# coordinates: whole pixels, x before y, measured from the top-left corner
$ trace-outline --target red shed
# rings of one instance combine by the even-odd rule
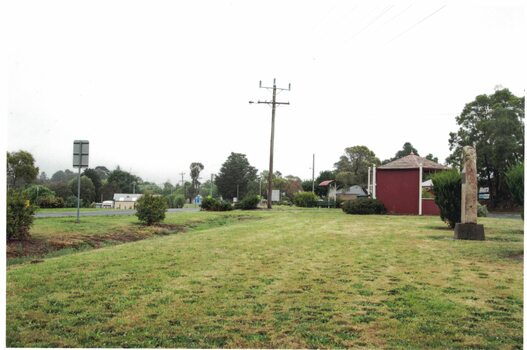
[[[422,198],[421,191],[422,177],[429,173],[447,169],[447,167],[434,162],[411,153],[410,155],[404,157],[377,168],[375,173],[376,181],[375,195],[385,206],[389,214],[438,215],[439,215],[439,209],[432,198]]]

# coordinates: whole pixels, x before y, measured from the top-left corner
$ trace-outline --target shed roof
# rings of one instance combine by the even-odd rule
[[[327,181],[323,181],[317,186],[327,186],[331,183],[335,181],[336,180],[325,180]]]
[[[418,168],[421,163],[424,169],[437,170],[449,169],[445,166],[432,161],[414,154],[413,151],[411,154],[399,159],[393,161],[382,166],[378,167],[378,169],[413,169]]]

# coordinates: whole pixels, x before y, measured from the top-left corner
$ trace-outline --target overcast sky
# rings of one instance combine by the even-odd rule
[[[249,100],[271,100],[271,90],[259,89],[259,80],[268,87],[276,77],[278,87],[292,87],[278,95],[278,101],[290,101],[290,105],[277,108],[276,119],[274,169],[306,179],[311,178],[312,153],[316,154],[316,171],[331,169],[348,146],[366,145],[382,160],[393,156],[405,142],[411,142],[423,156],[431,152],[443,162],[449,154],[448,133],[457,130],[455,116],[480,93],[492,94],[497,84],[506,87],[519,97],[525,95],[525,5],[522,1],[144,1],[10,1],[9,7],[7,151],[27,150],[34,155],[37,165],[50,176],[57,170],[71,169],[73,140],[80,139],[90,140],[90,167],[103,165],[112,170],[118,165],[150,182],[181,181],[180,171],[188,180],[190,162],[204,163],[203,182],[218,170],[231,152],[245,153],[251,164],[260,170],[268,169],[271,109],[268,105],[248,104]]]

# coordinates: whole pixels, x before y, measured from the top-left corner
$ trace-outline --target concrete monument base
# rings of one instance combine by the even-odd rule
[[[484,230],[484,226],[482,224],[464,223],[456,223],[454,233],[454,239],[473,240],[485,240]]]

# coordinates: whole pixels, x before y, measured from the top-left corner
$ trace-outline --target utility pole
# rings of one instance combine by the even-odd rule
[[[184,177],[185,173],[183,172],[179,173],[180,176],[181,174],[181,185],[183,188],[184,184]]]
[[[180,176],[181,174],[181,184],[183,191],[183,195],[185,199],[185,203],[186,201],[186,189],[184,185],[184,177],[185,173],[183,172],[179,173]]]
[[[315,179],[314,177],[315,173],[315,154],[313,154],[313,158],[312,173],[312,192],[315,193],[314,189]]]
[[[211,173],[210,188],[210,195],[212,198],[213,192],[213,178],[214,174]]]
[[[271,128],[270,151],[269,174],[268,180],[267,203],[267,208],[270,209],[272,208],[272,187],[273,165],[274,139],[275,117],[275,113],[276,105],[289,105],[289,102],[276,102],[276,91],[290,91],[291,87],[290,83],[287,89],[283,88],[276,88],[276,79],[273,79],[273,87],[268,87],[262,86],[262,82],[260,80],[259,88],[272,89],[272,101],[257,101],[258,104],[267,104],[272,106],[272,119]],[[256,103],[253,101],[249,101],[249,103]]]

